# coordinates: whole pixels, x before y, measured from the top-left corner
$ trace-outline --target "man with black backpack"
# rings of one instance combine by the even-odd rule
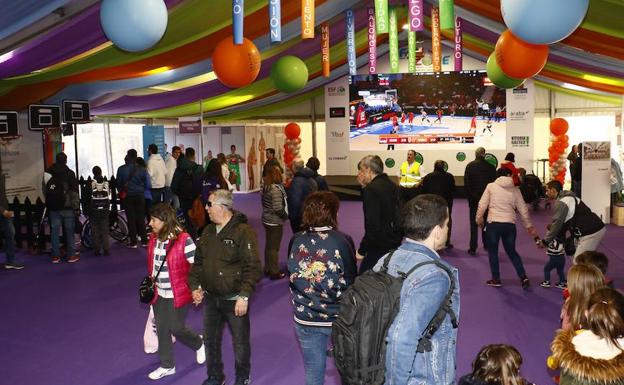
[[[563,191],[562,185],[559,181],[553,180],[547,183],[546,194],[549,199],[556,200],[553,217],[547,233],[543,240],[545,244],[549,243],[558,235],[560,231],[569,231],[574,239],[572,244],[577,247],[573,250],[566,246],[566,253],[569,255],[573,254],[574,258],[585,251],[595,251],[599,245],[606,232],[606,228],[601,218],[597,215],[579,198],[572,191]]]
[[[441,259],[436,250],[444,248],[447,236],[448,210],[445,199],[437,195],[423,194],[407,202],[403,209],[405,238],[400,247],[379,260],[374,269],[358,277],[342,296],[340,312],[333,324],[334,358],[344,385],[449,385],[455,383],[455,363],[457,331],[460,304],[458,270]]]
[[[80,258],[76,253],[75,249],[74,234],[76,218],[76,210],[79,210],[80,202],[78,190],[79,188],[75,173],[67,167],[67,155],[61,152],[56,155],[56,162],[46,171],[45,180],[45,194],[46,206],[49,212],[52,250],[52,263],[58,263],[61,261],[60,250],[60,229],[62,225],[65,238],[65,245],[67,253],[67,262],[72,263],[77,262]]]

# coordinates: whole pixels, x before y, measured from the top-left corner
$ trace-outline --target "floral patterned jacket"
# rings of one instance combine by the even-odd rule
[[[294,311],[294,318],[297,323],[309,326],[316,326],[331,327],[338,314],[340,297],[346,288],[354,281],[357,269],[356,265],[354,244],[351,237],[330,227],[322,227],[300,232],[294,235],[290,242],[288,260],[288,266],[290,277],[290,286]]]

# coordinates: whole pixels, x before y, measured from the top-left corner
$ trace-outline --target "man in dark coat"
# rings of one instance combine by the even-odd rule
[[[433,194],[438,195],[445,199],[447,203],[449,214],[449,220],[448,225],[447,238],[445,246],[448,248],[452,248],[453,246],[450,242],[451,235],[452,219],[451,217],[453,204],[453,197],[456,190],[455,181],[453,175],[446,171],[448,167],[447,163],[443,160],[437,160],[434,165],[434,171],[426,175],[423,180],[421,190],[423,194]]]
[[[477,232],[476,215],[478,204],[485,189],[488,184],[496,180],[496,168],[485,160],[485,150],[482,146],[475,150],[475,159],[466,166],[464,177],[464,185],[468,201],[469,207],[470,237],[470,244],[468,253],[472,255],[476,255],[477,243]],[[484,248],[487,248],[485,244],[485,229],[482,232],[482,240],[484,244]],[[487,217],[487,210],[484,216]]]
[[[398,185],[390,179],[383,171],[383,163],[380,157],[376,155],[370,155],[363,158],[358,165],[358,181],[362,186],[365,233],[358,250],[358,259],[362,260],[359,270],[359,275],[372,268],[381,257],[399,246],[402,240],[402,233],[399,222],[399,209],[400,195]]]
[[[292,169],[294,176],[290,185],[287,190],[288,214],[292,231],[293,235],[301,230],[303,208],[303,204],[307,196],[318,190],[318,185],[314,177],[314,172],[310,169],[304,166],[302,159],[293,160]]]

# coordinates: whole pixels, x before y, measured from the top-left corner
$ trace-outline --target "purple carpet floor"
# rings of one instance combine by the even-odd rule
[[[21,271],[0,270],[0,384],[25,385],[129,385],[154,384],[146,375],[159,365],[157,354],[144,354],[142,339],[148,308],[138,302],[137,285],[146,272],[144,250],[133,250],[115,244],[112,257],[97,257],[85,250],[79,263],[52,265],[46,255],[18,255],[27,267]],[[525,292],[501,246],[502,288],[490,288],[483,283],[490,278],[486,252],[480,248],[476,257],[466,254],[469,239],[467,208],[465,200],[456,200],[453,212],[454,222],[452,241],[456,248],[442,252],[442,257],[459,268],[461,284],[461,309],[457,358],[457,375],[468,373],[473,357],[485,343],[507,343],[516,346],[524,357],[523,374],[528,379],[542,385],[553,384],[545,365],[551,339],[559,323],[558,317],[562,301],[561,290],[540,288],[543,266],[547,258],[543,250],[538,250],[524,230],[519,229],[517,245],[532,283],[531,289]],[[251,303],[252,345],[252,384],[298,385],[305,383],[302,358],[294,332],[287,280],[271,281],[264,279],[259,285]],[[177,374],[158,380],[159,384],[200,384],[206,377],[206,368],[195,363],[194,352],[177,342],[174,348]],[[610,225],[600,249],[610,258],[610,274],[618,288],[624,281],[624,253],[621,248],[624,229]],[[363,232],[361,202],[342,202],[339,220],[341,230],[350,234],[358,244]],[[260,250],[264,248],[264,233],[260,220],[260,200],[258,194],[236,195],[236,207],[248,215],[251,225],[258,231]],[[228,385],[234,382],[233,358],[230,336],[224,335],[224,361]],[[202,308],[192,308],[186,323],[200,333],[202,326]],[[547,211],[532,214],[535,226],[542,235],[549,218]],[[325,384],[339,385],[338,373],[329,359]],[[281,257],[283,265],[290,232],[285,227]]]

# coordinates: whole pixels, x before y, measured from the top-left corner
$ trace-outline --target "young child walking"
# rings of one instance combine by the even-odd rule
[[[91,183],[90,223],[91,223],[94,251],[94,255],[108,255],[110,254],[109,239],[110,192],[108,181],[103,178],[100,166],[94,166],[92,172],[94,177]]]
[[[555,286],[561,289],[565,289],[567,286],[564,270],[565,264],[565,253],[563,244],[564,240],[564,234],[560,232],[550,243],[546,243],[544,240],[538,241],[541,245],[546,247],[549,260],[544,267],[544,281],[540,285],[541,287],[550,288],[551,284],[550,278],[552,270],[556,269],[559,278],[559,282]]]
[[[522,357],[516,348],[512,346],[503,344],[494,344],[484,346],[478,354],[473,364],[473,372],[460,378],[458,385],[533,385],[520,376],[520,369],[522,362]]]
[[[624,296],[619,292],[606,286],[592,293],[583,311],[586,315],[586,320],[582,330],[563,330],[558,333],[551,345],[552,356],[548,358],[548,366],[552,369],[561,368],[560,385],[624,384]]]

